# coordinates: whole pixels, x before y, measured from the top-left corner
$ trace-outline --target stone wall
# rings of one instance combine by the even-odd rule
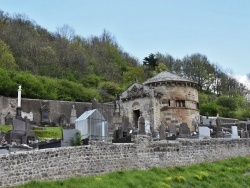
[[[250,139],[224,139],[190,140],[184,140],[151,142],[147,139],[139,137],[134,144],[116,144],[100,142],[91,142],[90,145],[85,146],[58,148],[17,153],[0,155],[0,187],[22,184],[31,180],[54,180],[67,178],[69,177],[83,175],[83,176],[92,175],[127,169],[147,169],[154,166],[163,167],[193,164],[203,162],[209,162],[237,156],[246,156],[250,154]]]
[[[49,109],[49,122],[56,125],[59,125],[59,121],[61,116],[64,115],[65,119],[65,122],[70,123],[70,119],[71,111],[73,105],[75,106],[76,112],[77,117],[78,117],[83,113],[88,110],[92,109],[93,104],[88,102],[84,102],[64,101],[48,100],[32,99],[22,98],[21,102],[22,112],[28,113],[28,115],[31,111],[33,114],[33,121],[38,125],[40,125],[42,119],[41,114],[41,110],[44,102],[48,105]],[[0,125],[5,123],[5,117],[9,112],[13,118],[16,116],[17,99],[0,96]],[[95,106],[103,115],[111,125],[113,121],[112,117],[114,112],[114,107],[113,103],[97,103]]]

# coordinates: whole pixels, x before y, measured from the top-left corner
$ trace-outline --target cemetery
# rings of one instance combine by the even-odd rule
[[[22,89],[19,85],[17,99],[0,97],[0,124],[12,125],[12,130],[5,134],[0,134],[0,187],[15,185],[35,179],[60,179],[78,175],[91,175],[119,170],[136,168],[145,169],[155,166],[165,167],[170,166],[194,164],[206,161],[213,161],[236,156],[250,155],[250,122],[216,116],[200,116],[198,96],[197,83],[179,77],[168,72],[162,72],[141,84],[136,81],[116,98],[114,102],[100,104],[97,100],[93,99],[92,103],[88,103],[22,99],[21,94]],[[39,141],[33,129],[47,126],[62,126],[62,139],[54,139],[44,142]],[[73,140],[77,140],[80,134],[80,142],[73,144]],[[7,179],[11,176],[11,180]]]

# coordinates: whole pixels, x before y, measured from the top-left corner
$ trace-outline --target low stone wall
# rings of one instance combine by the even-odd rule
[[[74,176],[81,176],[92,175],[127,169],[147,169],[154,166],[160,167],[179,166],[194,164],[204,162],[209,162],[239,156],[246,156],[250,154],[250,139],[224,139],[190,140],[182,139],[174,141],[156,141],[152,142],[147,139],[139,137],[134,144],[116,144],[100,142],[90,142],[90,145],[84,146],[58,148],[30,151],[26,152],[0,155],[0,187],[12,186],[24,183],[33,180],[53,180],[62,179]]]

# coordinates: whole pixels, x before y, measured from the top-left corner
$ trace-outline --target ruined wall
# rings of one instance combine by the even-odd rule
[[[86,102],[63,101],[49,100],[30,99],[22,98],[21,103],[22,111],[28,113],[32,112],[34,121],[35,122],[39,125],[42,119],[41,114],[41,109],[43,105],[43,104],[47,104],[49,107],[49,122],[58,125],[59,123],[60,116],[64,115],[67,123],[70,123],[70,117],[72,106],[75,105],[76,113],[77,117],[78,117],[84,112],[92,109],[92,103]],[[13,98],[1,97],[0,95],[0,125],[5,123],[5,117],[8,113],[8,112],[12,115],[13,119],[16,115],[17,99]],[[109,123],[112,123],[112,116],[114,111],[114,107],[113,103],[107,103],[103,104],[97,103],[95,107],[96,108],[102,113]]]
[[[250,154],[250,139],[220,139],[198,140],[185,140],[150,142],[147,140],[139,137],[135,144],[116,144],[100,142],[91,142],[89,146],[84,146],[60,148],[32,151],[20,153],[0,155],[0,187],[2,187],[24,183],[34,179],[41,180],[56,180],[78,175],[92,175],[114,171],[128,169],[146,169],[154,166],[163,167],[182,165],[188,165],[203,162],[207,162],[219,160],[232,157],[242,156],[246,156]]]

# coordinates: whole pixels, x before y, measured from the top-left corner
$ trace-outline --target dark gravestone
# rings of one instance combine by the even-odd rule
[[[250,124],[247,124],[247,130],[250,130]]]
[[[166,128],[164,124],[161,124],[159,128],[160,136],[160,140],[165,140],[166,138]]]
[[[28,127],[26,126],[26,122],[18,119],[14,119],[13,122],[13,130],[22,131],[23,132],[27,131]]]
[[[97,100],[95,99],[93,99],[92,102],[92,109],[98,109],[98,107],[99,105]]]
[[[67,118],[64,114],[60,116],[59,119],[59,125],[61,126],[65,126],[67,123]]]
[[[169,127],[169,136],[175,135],[176,137],[176,126],[172,124],[170,125],[169,125],[168,129]]]
[[[145,129],[145,121],[144,117],[140,116],[138,120],[139,124],[139,133],[143,135],[145,135],[146,134]]]
[[[13,123],[13,118],[10,113],[9,111],[8,113],[5,117],[5,125],[12,125]]]
[[[122,126],[121,124],[122,128],[121,126],[122,137],[126,137],[128,135],[129,129],[129,118],[127,116],[123,116],[122,119]]]
[[[187,124],[188,123],[181,123],[180,126],[179,135],[182,136],[189,136],[190,134],[190,130]]]
[[[49,114],[50,110],[50,105],[49,101],[44,100],[43,102],[42,100],[41,107],[41,125],[46,125],[47,123],[47,126],[50,122]]]

